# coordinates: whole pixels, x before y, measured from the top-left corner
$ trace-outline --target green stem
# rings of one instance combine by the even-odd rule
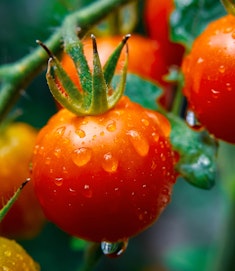
[[[89,271],[93,270],[96,265],[103,255],[103,253],[100,246],[100,243],[91,243],[87,249],[85,253],[85,257],[83,265],[80,269],[79,267],[79,271]]]
[[[40,47],[38,47],[28,55],[16,62],[11,64],[7,64],[0,67],[0,80],[1,84],[0,95],[0,121],[6,116],[19,97],[20,91],[27,87],[33,79],[41,70],[45,68],[46,63],[48,59],[48,56],[44,50]],[[71,20],[76,22],[79,27],[81,27],[83,35],[88,28],[89,29],[110,13],[111,11],[115,10],[125,4],[133,0],[97,0],[96,2],[86,7],[67,16],[61,27],[45,42],[46,46],[55,54],[61,50],[61,42],[63,25],[69,17]]]
[[[235,261],[234,257],[235,253],[235,239],[234,235],[235,221],[235,175],[234,168],[235,150],[235,146],[222,142],[220,144],[218,159],[218,164],[220,168],[221,183],[225,189],[225,197],[227,210],[226,215],[225,221],[221,230],[221,233],[218,237],[218,241],[216,245],[216,251],[211,260],[212,264],[209,270],[214,271],[219,271],[223,270],[230,271],[235,271]]]
[[[221,0],[221,2],[225,9],[229,14],[235,15],[235,4],[234,0]]]

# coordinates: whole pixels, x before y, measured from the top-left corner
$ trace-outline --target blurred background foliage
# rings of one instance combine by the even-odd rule
[[[200,271],[214,270],[209,267],[219,248],[229,208],[229,199],[225,180],[221,178],[224,168],[231,166],[231,160],[226,162],[225,156],[219,154],[219,169],[215,187],[209,191],[196,188],[179,179],[175,187],[172,201],[159,220],[149,229],[131,240],[127,250],[121,257],[114,259],[103,257],[97,266],[96,270],[110,270],[117,271],[121,270],[142,271],[162,270],[177,271]],[[0,16],[1,20],[0,35],[0,64],[14,62],[28,53],[37,46],[35,39],[46,40],[53,31],[60,25],[62,20],[69,12],[89,4],[93,0],[43,0],[39,1],[23,0],[0,0]],[[52,224],[47,223],[40,235],[32,240],[18,240],[41,266],[42,271],[49,271],[53,270],[62,271],[77,271],[82,261],[83,253],[79,243]],[[15,107],[22,110],[22,114],[18,119],[27,122],[38,128],[42,127],[56,110],[54,102],[49,92],[45,78],[45,71],[36,77],[27,89],[22,91],[21,97]],[[206,18],[200,21],[200,30],[194,29],[195,36],[200,32],[209,20],[224,14],[224,10],[219,1],[183,1],[177,0],[176,5],[181,9],[173,15],[172,23],[175,28],[172,34],[178,36],[179,30],[183,23],[187,24],[188,33],[192,34],[192,29],[188,24],[188,17],[193,15],[181,6],[181,2],[188,2],[195,14],[200,14],[199,18]],[[139,19],[136,32],[144,33],[141,12],[144,1],[139,1],[140,8]],[[233,147],[225,144],[225,148],[230,149],[226,153],[235,151]],[[202,8],[202,3],[208,3],[206,9]],[[187,39],[184,32],[182,39]],[[211,14],[210,18],[204,15]],[[194,37],[190,36],[191,42]],[[178,19],[183,20],[181,24]]]

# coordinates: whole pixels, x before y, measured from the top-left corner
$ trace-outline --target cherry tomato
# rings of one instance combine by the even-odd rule
[[[147,33],[148,33],[149,37],[157,41],[160,45],[164,58],[168,65],[173,65],[171,64],[180,65],[181,63],[184,52],[184,48],[182,45],[172,42],[170,37],[170,33],[169,18],[171,13],[174,9],[174,0],[145,0],[145,6],[144,15]]]
[[[162,114],[146,109],[131,101],[124,95],[115,107],[102,115],[78,117],[66,109],[62,109],[50,119],[48,123],[39,133],[36,144],[33,160],[33,179],[35,190],[47,218],[56,224],[62,229],[72,235],[91,241],[99,242],[104,241],[114,242],[124,240],[141,232],[152,224],[170,201],[172,188],[176,178],[174,167],[174,155],[169,140],[170,126],[168,121]]]
[[[0,200],[0,210],[14,193],[29,176],[30,178],[30,164],[37,134],[36,130],[27,124],[23,123],[13,123],[1,130],[0,145]],[[40,206],[35,196],[32,183],[30,181],[22,191],[19,197],[0,224],[0,234],[5,236],[17,238],[30,238],[36,235],[41,229],[45,219]]]
[[[234,53],[235,49],[235,26],[235,17],[231,15],[227,15],[210,23],[200,36],[195,41],[191,51],[187,57],[184,60],[182,67],[185,79],[184,93],[188,100],[189,106],[195,113],[199,121],[216,137],[231,143],[235,143],[235,127],[234,123],[235,115],[234,103],[235,95],[235,78],[233,72],[235,69],[235,57]]]
[[[6,238],[2,237],[0,237],[0,266],[1,270],[5,270],[24,271],[39,271],[40,269],[39,265],[37,264],[25,250],[25,249],[16,242],[14,240],[10,240]]]

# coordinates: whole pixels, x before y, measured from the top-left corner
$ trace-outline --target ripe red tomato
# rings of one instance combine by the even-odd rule
[[[14,193],[29,176],[30,178],[30,169],[29,169],[34,147],[37,134],[36,130],[30,126],[24,123],[13,123],[1,130],[0,145],[0,200],[0,210]],[[35,196],[32,183],[29,182],[22,191],[19,197],[0,224],[0,235],[17,238],[30,238],[36,235],[41,229],[45,219],[40,206]]]
[[[39,271],[40,269],[39,265],[34,261],[30,255],[26,252],[24,248],[13,240],[10,240],[6,238],[2,237],[0,237],[0,264],[1,270],[5,270],[24,271]]]
[[[235,65],[235,26],[235,17],[231,15],[227,15],[210,23],[200,36],[194,42],[191,52],[184,60],[182,68],[185,79],[184,93],[188,100],[189,106],[195,113],[199,121],[216,137],[231,143],[235,143],[235,111],[234,107],[235,91],[235,79],[234,75]]]
[[[145,109],[124,96],[115,107],[102,115],[78,117],[66,109],[62,109],[52,117],[46,126],[41,130],[37,139],[33,161],[33,179],[35,190],[47,218],[72,235],[91,241],[99,242],[104,241],[114,242],[126,239],[141,232],[155,221],[166,206],[170,200],[172,188],[176,178],[174,167],[174,157],[169,140],[170,126],[168,120],[159,113]]]
[[[184,48],[182,45],[172,42],[170,37],[169,18],[171,13],[174,9],[174,0],[145,0],[145,6],[144,15],[147,33],[148,33],[149,37],[157,41],[160,45],[164,58],[168,65],[173,65],[171,64],[180,65],[181,63],[184,52]]]
[[[129,51],[129,57],[128,68],[129,72],[136,74],[146,79],[153,80],[153,81],[161,84],[166,85],[166,83],[162,77],[168,72],[167,66],[160,51],[158,42],[152,40],[143,36],[133,34],[128,41]],[[108,58],[122,39],[122,36],[105,36],[101,37],[97,37],[97,41],[99,56],[100,56],[101,64],[104,65]],[[71,59],[68,55],[64,54],[62,57],[61,62],[65,70],[75,83],[75,84],[79,85],[79,79],[75,70],[75,66]],[[93,55],[92,44],[90,39],[85,39],[83,43],[84,45],[84,53],[86,58],[88,61],[89,68],[93,66]],[[125,58],[125,54],[123,49],[120,59],[119,63],[117,67],[117,71],[120,71],[123,64]]]

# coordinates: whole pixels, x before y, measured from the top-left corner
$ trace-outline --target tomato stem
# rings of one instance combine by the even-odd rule
[[[41,47],[37,47],[36,49],[15,63],[2,65],[0,68],[0,79],[1,83],[0,94],[0,121],[5,118],[20,96],[20,91],[26,88],[41,70],[45,68],[46,63],[49,57]],[[80,36],[84,36],[87,31],[89,25],[89,29],[114,10],[134,0],[99,0],[77,11],[68,15],[65,19],[61,27],[54,32],[45,43],[55,55],[61,51],[61,45],[62,29],[68,17],[76,23],[76,27],[79,25],[83,30]]]
[[[221,0],[221,2],[225,9],[229,14],[235,15],[235,4],[233,0]]]

